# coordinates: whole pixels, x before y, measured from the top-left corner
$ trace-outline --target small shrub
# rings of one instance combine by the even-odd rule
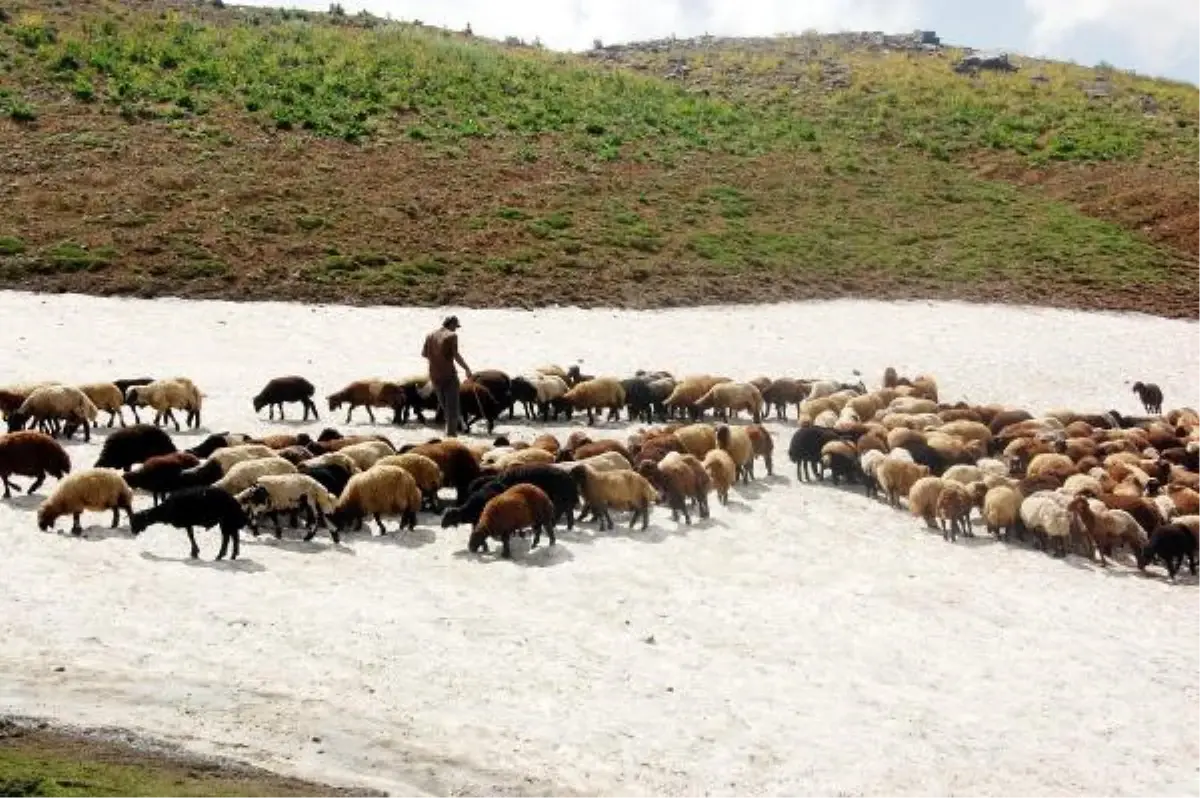
[[[81,74],[76,76],[72,89],[72,93],[75,98],[80,101],[89,103],[94,101],[96,95],[94,86],[91,81],[85,76]]]
[[[26,251],[26,244],[22,239],[12,236],[0,236],[0,256],[10,256],[22,254]]]

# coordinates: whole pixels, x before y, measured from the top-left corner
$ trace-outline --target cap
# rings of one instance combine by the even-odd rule
[[[461,326],[458,318],[456,315],[452,315],[445,318],[442,323],[442,326],[448,329],[456,329]]]

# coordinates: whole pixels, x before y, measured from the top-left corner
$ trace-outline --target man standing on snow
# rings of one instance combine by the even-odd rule
[[[460,383],[454,362],[462,366],[468,379],[472,378],[472,371],[459,353],[456,330],[460,327],[458,318],[452,315],[444,319],[441,326],[426,337],[421,355],[428,360],[429,378],[445,418],[446,437],[456,437],[459,427],[459,391]]]

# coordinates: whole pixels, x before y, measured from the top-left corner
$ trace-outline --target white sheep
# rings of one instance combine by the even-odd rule
[[[491,466],[501,471],[507,470],[517,467],[529,465],[548,465],[555,462],[555,456],[540,448],[527,447],[527,448],[511,451],[492,461]]]
[[[157,380],[145,385],[129,386],[126,395],[136,419],[140,421],[137,411],[138,407],[148,406],[157,411],[153,420],[154,425],[164,425],[169,421],[174,424],[177,431],[181,430],[180,424],[172,412],[176,409],[187,411],[185,422],[188,427],[199,427],[202,401],[202,395],[190,379],[181,377]]]
[[[1049,548],[1049,543],[1052,539],[1061,556],[1066,556],[1070,537],[1073,529],[1073,517],[1067,507],[1070,498],[1055,491],[1039,491],[1024,499],[1021,504],[1019,513],[1021,520],[1026,528],[1038,535],[1043,549]]]
[[[315,467],[329,465],[335,465],[341,468],[351,475],[355,474],[361,471],[361,470],[355,461],[341,451],[334,451],[325,453],[309,459],[304,462],[306,467]]]
[[[631,464],[620,452],[610,451],[575,461],[569,461],[554,463],[555,467],[568,472],[585,465],[597,471],[603,472],[619,470],[633,470]]]
[[[49,530],[60,516],[69,514],[73,516],[72,534],[82,535],[81,515],[84,510],[98,512],[113,510],[112,529],[119,525],[120,510],[124,509],[132,524],[132,511],[133,493],[118,470],[105,468],[90,468],[66,475],[37,510],[38,527],[43,531]]]
[[[947,469],[942,476],[943,480],[958,482],[965,485],[982,480],[984,475],[982,471],[978,466],[963,464],[956,464]]]
[[[235,496],[255,484],[260,477],[271,475],[293,474],[297,472],[296,466],[286,459],[279,457],[265,457],[239,462],[235,464],[213,485]]]
[[[254,485],[238,493],[236,498],[251,519],[250,529],[257,535],[257,519],[269,513],[274,517],[276,538],[283,536],[279,515],[287,511],[294,516],[300,509],[306,512],[309,531],[304,540],[309,541],[314,537],[317,526],[324,526],[326,517],[336,510],[336,498],[318,482],[308,475],[297,473],[260,476]],[[337,530],[331,530],[331,537],[335,543],[341,542]]]
[[[1073,474],[1066,479],[1063,485],[1063,490],[1068,493],[1074,496],[1084,494],[1088,494],[1094,497],[1099,496],[1104,491],[1100,481],[1095,477],[1089,474]]]
[[[988,457],[990,458],[982,458],[976,461],[976,467],[986,476],[990,476],[1008,477],[1010,474],[1010,465],[1001,459]]]

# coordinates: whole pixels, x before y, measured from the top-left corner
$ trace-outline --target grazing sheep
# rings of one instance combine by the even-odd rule
[[[1095,558],[1097,551],[1102,566],[1107,566],[1106,555],[1111,556],[1115,545],[1122,543],[1128,547],[1136,559],[1148,541],[1147,534],[1130,514],[1121,510],[1110,510],[1100,501],[1082,496],[1075,496],[1066,508],[1074,514],[1090,541],[1091,557]]]
[[[96,468],[112,468],[127,471],[134,465],[145,461],[155,456],[174,453],[178,450],[167,432],[157,427],[139,423],[117,430],[106,437],[95,465]]]
[[[910,512],[917,517],[921,517],[929,528],[936,529],[937,507],[938,500],[947,483],[943,478],[932,476],[926,476],[916,480],[909,489],[907,497]]]
[[[149,458],[138,468],[125,473],[124,479],[132,489],[150,492],[153,502],[156,506],[164,496],[185,486],[180,477],[184,471],[199,465],[200,459],[188,451],[181,451]]]
[[[615,453],[620,455],[632,465],[633,457],[628,448],[618,441],[605,439],[598,441],[590,441],[572,449],[568,454],[570,459],[579,460],[588,459],[597,455],[608,453]]]
[[[465,523],[470,524],[473,528],[478,522],[484,508],[490,499],[502,493],[510,487],[495,479],[485,481],[472,490],[465,501],[458,505],[447,508],[442,517],[441,528],[449,528]]]
[[[672,453],[658,463],[644,462],[639,465],[637,473],[644,477],[663,494],[672,512],[672,520],[677,521],[681,512],[686,523],[691,525],[691,519],[686,502],[690,498],[695,501],[701,518],[708,517],[707,499],[708,479],[706,473],[702,483],[694,468],[684,458],[696,459],[692,456]]]
[[[737,466],[728,453],[720,449],[713,449],[705,455],[702,464],[709,477],[712,484],[722,505],[727,505],[729,492],[737,477]]]
[[[303,449],[311,457],[311,453],[305,448],[313,441],[307,433],[275,433],[248,440],[245,442],[266,446],[278,453],[290,448]]]
[[[139,407],[149,406],[156,411],[152,424],[165,425],[169,421],[174,424],[177,432],[182,430],[180,425],[173,412],[177,408],[187,412],[185,423],[189,428],[199,428],[202,403],[202,395],[193,382],[188,378],[178,377],[167,379],[157,380],[148,384],[131,386],[127,391],[127,400],[135,415],[135,420],[140,421],[137,411]]]
[[[715,428],[707,423],[694,423],[677,429],[672,433],[686,452],[698,458],[702,458],[711,450],[719,447]]]
[[[69,514],[73,516],[72,534],[81,535],[83,530],[79,520],[84,510],[99,512],[109,510],[113,512],[112,528],[117,528],[121,509],[125,510],[128,515],[132,513],[133,493],[118,470],[105,468],[91,468],[69,474],[60,480],[55,489],[37,510],[37,521],[40,531],[50,530],[59,517]]]
[[[530,444],[530,448],[539,448],[549,452],[556,456],[562,447],[556,437],[550,434],[540,434]]]
[[[778,420],[786,420],[786,404],[797,404],[797,415],[799,411],[799,405],[808,395],[807,387],[798,380],[790,378],[780,378],[771,382],[766,388],[761,390],[762,400],[767,407],[774,407]]]
[[[1026,470],[1026,477],[1033,478],[1046,474],[1054,476],[1061,484],[1070,476],[1078,472],[1074,462],[1065,455],[1054,453],[1043,453],[1035,456],[1030,460]]]
[[[1040,491],[1029,496],[1022,501],[1019,512],[1019,516],[1025,528],[1039,536],[1040,545],[1044,549],[1048,549],[1050,540],[1054,541],[1057,551],[1057,556],[1066,556],[1068,549],[1068,542],[1075,526],[1073,514],[1067,509],[1066,497],[1050,491]]]
[[[276,539],[282,538],[281,514],[287,512],[295,516],[300,510],[307,514],[308,533],[303,540],[311,541],[318,526],[325,526],[325,517],[335,510],[336,499],[322,484],[310,476],[297,473],[286,473],[276,475],[263,475],[251,486],[236,494],[237,501],[247,513],[252,531],[257,535],[257,518],[269,514],[274,518]],[[335,544],[340,543],[340,537],[337,529],[330,529],[330,536]]]
[[[716,435],[718,447],[730,454],[738,469],[738,474],[742,481],[747,483],[754,478],[753,466],[754,454],[753,444],[749,436],[743,428],[720,424],[716,430]]]
[[[1136,394],[1141,402],[1146,413],[1151,414],[1161,414],[1162,410],[1163,394],[1161,389],[1157,384],[1138,381],[1132,385],[1132,392]]]
[[[654,403],[650,388],[650,380],[645,377],[633,377],[621,381],[621,386],[625,394],[625,403],[629,421],[641,421],[648,424],[653,422],[654,408]]]
[[[555,510],[551,500],[544,491],[534,485],[523,483],[508,488],[487,501],[469,538],[468,545],[469,552],[488,551],[486,540],[489,536],[502,542],[502,558],[511,558],[510,539],[513,534],[525,529],[531,529],[535,532],[530,548],[536,548],[543,532],[547,534],[551,547],[557,543],[554,529]]]
[[[221,547],[215,559],[220,560],[224,558],[232,542],[231,560],[237,559],[240,552],[240,529],[247,524],[248,520],[242,507],[232,495],[222,490],[207,485],[182,490],[172,494],[161,503],[151,508],[132,514],[130,519],[131,531],[136,536],[153,524],[162,524],[186,529],[191,547],[189,556],[196,560],[199,556],[199,548],[194,537],[195,527],[206,529],[219,525],[222,538]]]
[[[303,408],[303,420],[308,420],[310,411],[314,420],[319,420],[319,412],[313,400],[315,388],[311,382],[301,376],[290,375],[271,379],[252,400],[253,406],[256,413],[260,412],[263,407],[268,407],[269,413],[268,418],[273,419],[276,408],[278,408],[280,421],[284,419],[284,403],[300,403]]]
[[[702,410],[695,404],[716,385],[732,381],[727,378],[704,375],[686,376],[676,384],[672,392],[663,403],[669,415],[673,416],[678,414],[682,416],[685,412],[687,417],[694,421],[698,420],[702,414]],[[698,457],[702,457],[704,453],[698,454],[691,452]]]
[[[470,451],[461,443],[451,440],[435,442],[411,447],[410,452],[426,456],[437,464],[442,473],[444,486],[455,488],[458,503],[462,503],[467,497],[470,483],[480,476],[480,465]]]
[[[694,403],[694,407],[702,411],[711,408],[717,411],[722,418],[734,419],[739,411],[743,410],[750,413],[754,422],[759,423],[762,419],[763,398],[758,388],[748,383],[726,382],[715,385]]]
[[[352,463],[344,464],[329,462],[317,464],[310,461],[298,464],[297,471],[313,478],[329,491],[332,495],[337,496],[341,494],[352,475],[357,472]]]
[[[467,379],[460,384],[459,391],[460,395],[459,406],[462,412],[461,421],[465,430],[469,433],[471,425],[480,420],[484,420],[489,434],[493,432],[496,421],[507,406],[502,404],[491,392],[488,387],[477,382],[473,379]]]
[[[580,494],[572,473],[568,473],[552,465],[529,465],[515,467],[504,472],[495,477],[495,481],[506,487],[524,483],[533,484],[545,491],[554,504],[556,512],[556,523],[565,517],[567,528],[573,530],[575,519],[575,511],[580,501]]]
[[[497,411],[493,419],[498,417],[503,410],[508,410],[511,418],[514,401],[512,396],[511,379],[505,372],[495,369],[483,369],[474,371],[469,381],[481,386],[486,389],[487,393],[494,401]]]
[[[1195,515],[1200,513],[1200,492],[1180,484],[1172,484],[1167,487],[1167,494],[1175,509],[1175,515]]]
[[[866,498],[871,499],[878,497],[879,489],[876,473],[879,463],[887,457],[882,450],[872,449],[862,453],[859,458],[859,472],[862,476]]]
[[[841,436],[836,430],[814,427],[806,427],[796,430],[791,439],[788,453],[789,459],[797,466],[797,480],[810,481],[810,474],[819,479],[824,479],[820,460],[823,447],[831,441],[842,440]]]
[[[351,459],[360,470],[366,470],[373,466],[378,460],[396,453],[391,444],[380,441],[364,441],[346,446],[336,450],[341,454]]]
[[[843,480],[850,484],[859,480],[860,469],[859,456],[855,447],[846,441],[838,439],[827,443],[822,447],[820,458],[822,480],[826,468],[831,472],[834,485],[838,485]]]
[[[916,481],[924,477],[930,476],[930,470],[928,466],[910,462],[886,456],[876,467],[876,479],[880,488],[887,497],[890,505],[898,508],[900,496],[908,496],[909,492]]]
[[[1157,526],[1150,535],[1147,543],[1138,554],[1137,566],[1142,571],[1157,558],[1162,559],[1167,569],[1169,578],[1173,581],[1185,557],[1188,561],[1189,571],[1193,576],[1197,574],[1198,539],[1196,528],[1196,516],[1191,516],[1186,519],[1182,517],[1173,523]]]
[[[594,411],[608,409],[610,421],[619,416],[619,411],[625,404],[625,392],[619,380],[609,377],[601,377],[581,382],[568,390],[561,398],[576,411],[586,410],[589,426],[594,424]]]
[[[401,383],[385,381],[380,379],[364,379],[353,381],[340,390],[330,394],[326,398],[330,412],[337,411],[344,404],[348,405],[346,423],[350,423],[353,411],[359,407],[365,408],[371,423],[376,423],[373,408],[389,408],[394,410],[393,423],[400,423],[402,411],[406,402],[406,389]]]
[[[115,421],[119,419],[122,428],[126,423],[121,411],[125,401],[123,390],[113,383],[96,383],[84,384],[77,386],[99,410],[110,413],[106,427],[112,428]]]
[[[581,465],[585,464],[598,471],[633,470],[633,464],[618,451],[608,451],[578,460],[561,461],[554,464],[556,467],[568,472]]]
[[[508,452],[492,460],[491,467],[499,471],[507,470],[516,467],[532,465],[549,465],[554,463],[556,458],[548,452],[535,448],[527,448]]]
[[[386,535],[387,531],[381,519],[382,515],[401,515],[400,529],[415,529],[417,511],[421,505],[421,494],[416,482],[406,470],[397,466],[378,465],[352,476],[338,500],[335,510],[328,517],[340,533],[353,521],[355,530],[362,529],[362,519],[368,515],[373,516],[381,535]]]
[[[609,509],[633,510],[630,522],[630,530],[634,527],[639,515],[642,519],[642,530],[647,529],[649,508],[657,500],[658,491],[644,476],[632,471],[599,472],[584,466],[572,471],[570,475],[575,481],[579,489],[579,493],[595,515],[601,531],[614,528]]]
[[[434,512],[440,512],[440,502],[438,496],[438,492],[443,483],[443,474],[435,461],[423,455],[410,452],[386,456],[377,461],[374,465],[390,465],[400,467],[409,472],[413,477],[422,493],[424,501],[424,506]]]
[[[943,488],[936,501],[935,510],[943,531],[943,538],[955,543],[959,533],[973,537],[970,520],[970,511],[973,505],[973,498],[966,486],[961,483],[952,481],[943,481]]]
[[[224,490],[232,495],[236,495],[252,486],[262,477],[270,475],[284,475],[297,473],[297,467],[283,458],[275,457],[267,457],[243,461],[235,464],[227,471],[221,479],[213,483],[213,487]]]
[[[97,408],[82,390],[73,386],[59,384],[41,387],[31,392],[18,409],[8,416],[8,431],[13,432],[22,430],[30,420],[34,422],[45,431],[56,430],[59,421],[67,423],[66,437],[70,437],[76,424],[82,427],[84,442],[90,442],[90,430],[97,417]]]
[[[985,496],[981,512],[986,527],[990,533],[998,537],[1002,529],[1006,540],[1010,537],[1019,519],[1020,508],[1022,503],[1022,496],[1016,489],[1005,485],[1001,485],[990,488]]]
[[[248,434],[223,432],[211,434],[198,444],[188,449],[189,452],[202,459],[208,458],[216,451],[223,448],[241,445],[254,442]]]
[[[956,464],[947,469],[941,477],[946,480],[958,482],[965,485],[982,480],[984,475],[981,469],[977,465],[961,464]]]
[[[768,476],[773,476],[773,462],[774,440],[765,427],[760,424],[754,423],[744,427],[745,432],[750,439],[755,457],[762,457]]]
[[[35,480],[26,491],[31,494],[43,485],[47,474],[61,481],[71,470],[70,458],[63,446],[47,434],[36,431],[19,431],[0,436],[0,479],[3,483],[5,500],[11,498],[11,490],[17,487],[8,480],[13,475],[31,477]]]
[[[1062,487],[1065,492],[1075,496],[1083,495],[1093,497],[1098,496],[1105,491],[1099,480],[1088,474],[1073,474],[1065,480]]]
[[[221,475],[227,473],[234,464],[250,460],[276,457],[276,451],[262,444],[247,443],[228,447],[213,452],[204,462],[213,462],[219,466]]]

